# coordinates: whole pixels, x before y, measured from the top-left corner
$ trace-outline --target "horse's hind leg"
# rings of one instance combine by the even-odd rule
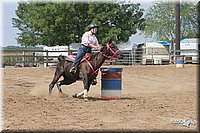
[[[52,91],[54,87],[54,86],[58,80],[62,75],[58,75],[60,76],[55,76],[52,82],[50,83],[49,88],[49,95],[51,95]]]
[[[56,84],[59,79],[63,74],[64,71],[62,70],[58,70],[58,68],[57,68],[53,79],[49,86],[49,95],[51,95],[51,93],[55,84]]]

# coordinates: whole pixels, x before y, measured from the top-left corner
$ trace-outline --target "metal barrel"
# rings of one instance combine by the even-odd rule
[[[184,67],[184,56],[182,55],[176,55],[176,66],[177,68],[181,68]]]
[[[120,98],[122,94],[122,72],[123,68],[102,68],[100,69],[102,73],[101,74],[101,97],[104,98]]]

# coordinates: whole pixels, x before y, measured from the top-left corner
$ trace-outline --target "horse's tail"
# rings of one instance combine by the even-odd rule
[[[59,55],[58,58],[59,62],[63,60],[65,60],[66,57],[63,55]]]

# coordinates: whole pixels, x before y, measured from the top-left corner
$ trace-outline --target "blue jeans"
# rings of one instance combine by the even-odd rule
[[[91,48],[86,46],[82,44],[81,45],[78,50],[78,52],[74,61],[72,65],[72,67],[76,67],[74,66],[81,61],[86,53],[91,53]]]

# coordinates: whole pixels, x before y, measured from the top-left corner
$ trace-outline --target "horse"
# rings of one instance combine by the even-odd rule
[[[88,60],[85,58],[78,64],[76,73],[74,74],[73,74],[69,72],[72,65],[73,61],[66,61],[66,57],[61,55],[58,58],[59,61],[57,65],[53,80],[52,81],[49,86],[49,95],[51,95],[53,89],[55,84],[57,84],[58,91],[61,93],[62,93],[61,85],[69,85],[77,81],[78,80],[82,79],[84,87],[84,89],[82,92],[74,94],[72,97],[75,98],[79,98],[83,96],[84,100],[87,101],[88,99],[88,97],[87,96],[91,85],[94,79],[96,79],[99,70],[101,66],[102,66],[106,59],[110,59],[111,60],[114,58],[122,59],[123,57],[123,55],[116,45],[114,45],[112,41],[109,41],[106,45],[102,47],[100,51],[92,55],[90,60]],[[64,79],[60,81],[57,80],[59,80],[62,75]]]

